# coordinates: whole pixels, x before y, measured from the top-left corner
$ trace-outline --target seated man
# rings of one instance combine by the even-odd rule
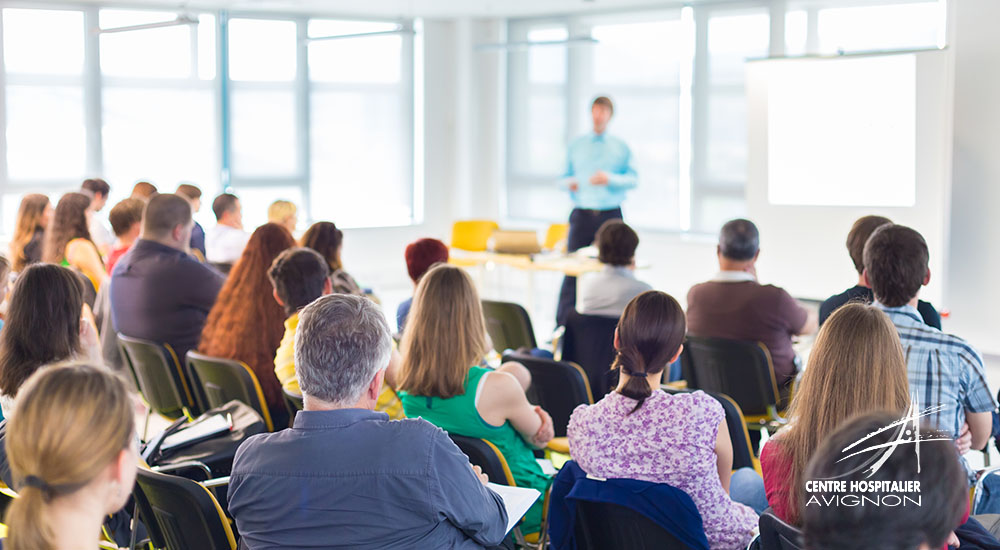
[[[206,260],[213,263],[224,264],[233,264],[239,259],[251,235],[243,230],[241,203],[235,195],[224,193],[215,198],[211,205],[218,223],[208,231],[205,236]]]
[[[152,197],[147,204],[144,213],[142,234],[129,253],[120,259],[112,272],[110,297],[112,321],[115,331],[129,336],[170,344],[182,362],[188,350],[196,349],[206,318],[224,282],[223,276],[215,270],[199,262],[188,253],[193,221],[191,207],[186,199],[172,194],[160,194]]]
[[[228,492],[229,507],[246,547],[253,550],[268,548],[348,548],[352,549],[477,548],[496,546],[504,540],[507,517],[502,499],[485,486],[486,479],[442,430],[419,418],[390,421],[385,414],[373,411],[391,353],[391,332],[377,305],[361,296],[335,294],[321,297],[301,311],[296,340],[296,366],[306,408],[296,415],[293,428],[251,437],[240,446],[235,457]]]
[[[449,258],[449,249],[441,240],[428,238],[422,238],[408,245],[404,251],[408,274],[415,288],[421,278],[434,264],[447,262]],[[412,303],[412,297],[403,301],[397,308],[397,331],[402,334]]]
[[[849,233],[847,239],[847,248],[859,276],[857,285],[829,298],[821,304],[819,312],[819,320],[820,326],[839,307],[849,302],[856,301],[871,303],[874,299],[873,292],[864,282],[862,275],[864,269],[863,256],[864,246],[871,234],[879,227],[885,224],[892,223],[889,219],[879,216],[865,216],[856,220]],[[916,306],[925,324],[941,330],[941,318],[937,311],[930,303],[920,300]]]
[[[108,275],[112,273],[115,264],[132,246],[138,240],[142,226],[142,215],[145,203],[137,199],[127,198],[116,204],[109,213],[109,218],[116,240],[106,260]]]
[[[721,230],[717,254],[721,271],[712,280],[692,287],[687,296],[687,311],[688,333],[695,336],[757,341],[763,342],[770,352],[778,385],[782,389],[794,378],[797,371],[795,354],[792,345],[792,336],[816,332],[818,324],[815,314],[806,310],[782,288],[771,285],[762,285],[757,282],[755,264],[759,254],[759,234],[755,225],[747,219],[737,219],[726,223]]]
[[[628,303],[637,295],[653,288],[647,283],[637,280],[634,274],[635,264],[635,251],[639,243],[639,236],[626,224],[620,220],[608,220],[601,225],[597,231],[595,241],[599,252],[598,259],[604,266],[602,271],[585,274],[577,279],[577,294],[576,311],[581,314],[614,317],[620,317]]]
[[[938,429],[955,438],[970,431],[973,449],[983,449],[992,431],[992,413],[998,406],[986,383],[983,361],[979,353],[961,338],[944,333],[926,324],[916,309],[920,287],[929,283],[931,274],[928,265],[929,253],[924,239],[917,231],[901,225],[887,224],[875,230],[864,247],[864,282],[873,289],[876,306],[884,310],[897,328],[906,360],[911,392],[921,409],[939,405],[945,407],[926,418]]]

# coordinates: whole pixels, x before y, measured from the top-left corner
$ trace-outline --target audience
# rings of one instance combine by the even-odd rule
[[[785,522],[795,525],[800,522],[799,512],[802,506],[800,490],[806,466],[823,439],[843,425],[850,417],[885,409],[900,417],[910,404],[906,364],[896,331],[886,315],[876,307],[855,303],[846,305],[835,311],[819,332],[809,356],[808,364],[788,411],[789,425],[781,430],[763,446],[760,457],[768,501],[774,513]]]
[[[623,478],[668,484],[684,491],[691,496],[700,513],[709,545],[714,549],[741,549],[746,547],[757,524],[757,514],[767,507],[760,477],[749,467],[732,472],[733,451],[724,410],[714,398],[700,391],[671,395],[659,390],[665,368],[678,358],[683,348],[686,326],[683,309],[671,296],[659,291],[645,291],[627,303],[615,334],[616,359],[613,366],[621,370],[617,388],[594,405],[580,405],[572,414],[567,432],[572,457],[587,474],[603,478]]]
[[[470,276],[460,268],[440,263],[425,273],[417,287],[407,329],[404,333],[401,348],[403,359],[399,384],[403,406],[407,417],[421,417],[449,432],[463,436],[486,439],[495,445],[506,459],[517,485],[546,491],[551,481],[536,461],[533,450],[544,448],[553,436],[552,418],[544,410],[529,403],[524,392],[530,384],[530,373],[519,363],[507,363],[495,371],[481,365],[488,349],[485,325],[479,298]],[[538,532],[541,524],[542,504],[540,499],[527,513],[521,530],[526,533]]]
[[[777,381],[784,396],[797,371],[796,359],[792,344],[792,336],[816,332],[818,323],[815,314],[808,312],[783,289],[772,285],[762,285],[757,281],[755,264],[759,254],[759,234],[755,225],[747,219],[736,219],[726,223],[721,230],[717,253],[720,271],[712,280],[692,287],[687,296],[687,318],[689,335],[764,342],[770,352]]]
[[[296,338],[295,359],[305,406],[295,417],[293,429],[253,436],[242,444],[235,457],[228,493],[229,507],[246,548],[349,548],[358,550],[392,548],[475,548],[499,545],[505,535],[507,517],[502,499],[485,486],[486,478],[450,440],[444,432],[419,418],[391,422],[385,414],[372,411],[390,358],[391,338],[387,323],[375,304],[358,296],[332,295],[320,298],[302,310]]]
[[[415,287],[423,275],[429,268],[438,263],[447,263],[449,256],[449,249],[441,240],[428,238],[423,238],[407,245],[404,253],[408,274]],[[396,316],[398,333],[402,333],[411,307],[413,297],[405,299],[398,307]]]
[[[107,273],[111,274],[116,263],[132,246],[138,240],[142,225],[142,214],[146,203],[140,200],[132,198],[128,198],[121,201],[112,208],[109,214],[109,219],[116,239],[116,243],[107,258]]]
[[[125,505],[131,494],[139,458],[136,438],[133,401],[123,381],[104,368],[80,364],[50,367],[36,374],[25,383],[18,397],[18,412],[8,423],[4,442],[18,497],[10,503],[4,518],[9,530],[2,547],[8,550],[49,550],[79,548],[96,548],[102,524],[107,516],[116,512]]]
[[[117,262],[111,278],[111,313],[115,331],[130,336],[170,345],[181,361],[189,350],[196,348],[207,316],[223,284],[224,277],[215,270],[199,262],[188,254],[191,230],[193,226],[192,212],[188,201],[174,194],[163,194],[152,197],[144,210],[142,234],[130,251]]]
[[[134,186],[130,197],[148,202],[152,197],[158,194],[156,186],[151,183],[143,181],[139,181]]]
[[[251,235],[243,230],[241,205],[239,199],[234,195],[225,192],[214,199],[212,206],[213,211],[218,224],[207,232],[205,237],[206,259],[210,262],[222,264],[233,264],[240,257]]]
[[[90,208],[91,214],[89,227],[91,238],[98,248],[102,256],[106,256],[110,251],[114,241],[104,222],[95,214],[101,211],[107,202],[110,191],[110,186],[105,180],[98,178],[84,180],[81,186],[81,192],[88,195],[91,199]]]
[[[311,226],[301,238],[301,246],[310,248],[321,254],[326,260],[330,268],[333,293],[361,295],[366,294],[352,276],[343,269],[341,258],[341,254],[343,242],[343,233],[331,222],[317,222]]]
[[[268,277],[268,269],[279,254],[295,245],[294,239],[284,227],[271,223],[258,227],[252,235],[241,257],[236,263],[222,287],[204,325],[198,351],[210,356],[238,360],[247,364],[255,374],[260,384],[276,426],[287,422],[287,414],[279,382],[274,372],[274,358],[283,334],[284,310],[273,298],[273,289]]]
[[[91,239],[89,228],[92,212],[89,208],[91,199],[84,194],[72,192],[64,195],[58,202],[52,219],[46,232],[42,260],[46,262],[55,263],[74,268],[84,274],[90,281],[96,292],[106,280],[107,276],[99,250]]]
[[[42,194],[28,194],[22,198],[17,215],[14,232],[10,245],[10,256],[13,272],[20,273],[28,265],[41,261],[45,231],[50,222],[53,212],[49,198]]]
[[[180,184],[176,190],[176,194],[186,199],[190,202],[193,213],[197,213],[200,209],[202,192],[198,187],[191,184]],[[200,255],[199,260],[204,261],[206,257],[206,246],[205,242],[206,238],[205,232],[202,226],[196,220],[192,232],[190,247],[193,254],[196,250]]]
[[[939,430],[956,437],[968,430],[971,434],[971,448],[978,450],[984,448],[992,432],[993,417],[997,404],[987,385],[982,358],[979,353],[959,337],[947,334],[926,324],[917,310],[919,289],[930,281],[929,254],[925,241],[917,231],[901,225],[887,224],[876,229],[866,242],[863,255],[865,268],[862,277],[874,292],[875,305],[887,313],[898,332],[907,364],[910,392],[918,401],[919,409],[940,405],[944,408],[929,416],[927,420]]]
[[[819,312],[819,322],[821,326],[834,310],[847,303],[857,301],[871,303],[874,299],[872,289],[866,285],[863,275],[864,268],[863,257],[864,246],[871,234],[879,227],[893,222],[884,217],[870,215],[859,218],[852,227],[847,238],[847,249],[859,276],[857,284],[840,294],[832,296],[821,304]],[[930,303],[919,299],[917,308],[924,322],[934,328],[941,329],[941,318],[937,311]]]
[[[619,317],[627,305],[635,296],[652,289],[650,285],[636,279],[634,274],[635,264],[635,251],[639,243],[639,238],[635,231],[621,220],[608,220],[598,228],[595,239],[599,254],[598,259],[604,266],[603,271],[585,274],[577,279],[577,296],[576,309],[579,314]]]
[[[932,440],[921,443],[917,452],[912,445],[902,445],[881,454],[883,461],[875,469],[869,466],[876,457],[870,452],[849,455],[842,450],[863,439],[866,447],[878,446],[889,447],[902,429],[917,429],[910,423],[891,430],[882,430],[901,418],[897,413],[882,412],[856,417],[833,432],[817,450],[804,475],[805,480],[836,480],[845,482],[849,487],[852,482],[919,482],[920,505],[832,505],[820,505],[821,500],[847,496],[841,493],[808,493],[817,500],[802,508],[804,539],[807,550],[880,550],[884,549],[927,550],[958,546],[959,542],[953,531],[962,522],[969,505],[969,494],[962,469],[953,446],[946,441],[933,440],[948,435],[933,432],[931,426],[919,427],[920,436]],[[879,498],[879,494],[851,493],[870,498]],[[899,493],[913,498],[918,495]]]
[[[276,200],[268,207],[268,222],[277,224],[286,228],[290,233],[294,234],[297,223],[297,208],[294,203],[286,200]]]

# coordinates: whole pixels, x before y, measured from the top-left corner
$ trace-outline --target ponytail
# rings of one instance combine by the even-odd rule
[[[647,376],[662,371],[662,366],[657,370],[647,371],[644,356],[634,347],[628,347],[618,351],[613,368],[618,368],[630,378],[618,392],[625,396],[637,400],[637,404],[628,414],[632,414],[642,406],[646,398],[652,396],[652,389],[647,381]]]
[[[18,493],[18,498],[14,499],[9,505],[4,518],[5,522],[10,528],[5,541],[4,547],[10,550],[55,550],[56,544],[54,531],[47,521],[49,517],[48,509],[49,495],[46,490],[36,486],[24,485]]]

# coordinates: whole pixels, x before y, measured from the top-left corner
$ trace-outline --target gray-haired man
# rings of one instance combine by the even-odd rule
[[[504,537],[507,518],[502,499],[485,486],[485,478],[440,429],[421,419],[392,420],[374,409],[391,352],[389,327],[375,304],[362,297],[338,294],[319,298],[301,311],[295,339],[295,363],[305,409],[297,414],[293,428],[248,439],[236,453],[229,489],[229,509],[236,521],[244,545],[251,550],[270,548],[340,548],[363,549],[410,548],[479,548],[499,545]]]

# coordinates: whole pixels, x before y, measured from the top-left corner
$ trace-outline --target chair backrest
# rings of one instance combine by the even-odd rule
[[[759,461],[753,453],[748,430],[739,405],[727,395],[710,392],[705,392],[716,400],[723,407],[733,451],[732,470],[747,467],[753,468],[759,473],[761,472]],[[687,393],[694,391],[689,389],[676,389],[662,386],[662,390],[672,394]]]
[[[577,520],[575,524],[575,534],[578,550],[628,549],[633,550],[687,550],[688,546],[671,533],[642,514],[630,508],[616,504],[587,501],[577,501]]]
[[[760,550],[801,550],[805,549],[801,531],[795,527],[786,523],[779,518],[769,508],[761,514],[759,519],[760,539]]]
[[[537,347],[536,341],[529,315],[523,307],[516,303],[482,300],[483,313],[486,323],[486,327],[495,349],[500,352],[509,349],[516,350],[522,347],[533,348]]]
[[[296,413],[304,408],[303,395],[291,393],[283,388],[282,390],[283,394],[283,398],[289,413],[290,425],[294,420]]]
[[[765,344],[758,342],[688,336],[682,354],[682,371],[689,388],[703,390],[728,395],[739,405],[745,415],[766,415],[769,407],[779,403],[779,393],[770,354]]]
[[[203,406],[205,410],[224,405],[233,400],[238,400],[256,410],[261,416],[268,431],[275,431],[261,386],[254,372],[244,362],[209,356],[193,351],[188,351],[186,357],[187,366],[200,384],[205,402]]]
[[[546,233],[543,248],[547,250],[553,250],[560,242],[564,241],[568,238],[569,228],[569,223],[555,223],[548,226]]]
[[[452,229],[451,247],[462,250],[479,252],[487,250],[488,241],[493,232],[499,227],[495,221],[485,220],[463,220],[454,222]]]
[[[595,400],[599,400],[617,385],[618,373],[610,369],[616,354],[614,346],[614,334],[619,318],[579,314],[574,310],[566,317],[565,330],[562,339],[562,360],[576,362],[586,371]]]
[[[133,373],[137,385],[145,400],[154,411],[169,418],[179,418],[184,415],[184,410],[188,409],[191,414],[199,414],[192,392],[188,375],[181,366],[171,346],[165,343],[161,345],[151,341],[131,337],[118,333],[118,339],[123,358]]]
[[[222,509],[213,495],[203,486],[194,481],[181,477],[164,474],[140,468],[137,474],[135,495],[140,518],[147,527],[152,545],[157,549],[184,550],[195,548],[206,550],[233,550],[237,548],[235,537]]]
[[[574,409],[581,404],[590,404],[594,402],[586,374],[580,366],[573,363],[537,358],[526,354],[514,353],[503,356],[504,361],[516,361],[525,366],[532,376],[532,382],[527,392],[528,399],[532,404],[540,406],[548,412],[552,418],[556,437],[565,437],[569,419]]]
[[[471,464],[479,466],[488,477],[490,481],[501,485],[516,486],[513,476],[505,459],[497,447],[490,442],[484,439],[466,437],[448,433],[450,438],[469,459]]]

